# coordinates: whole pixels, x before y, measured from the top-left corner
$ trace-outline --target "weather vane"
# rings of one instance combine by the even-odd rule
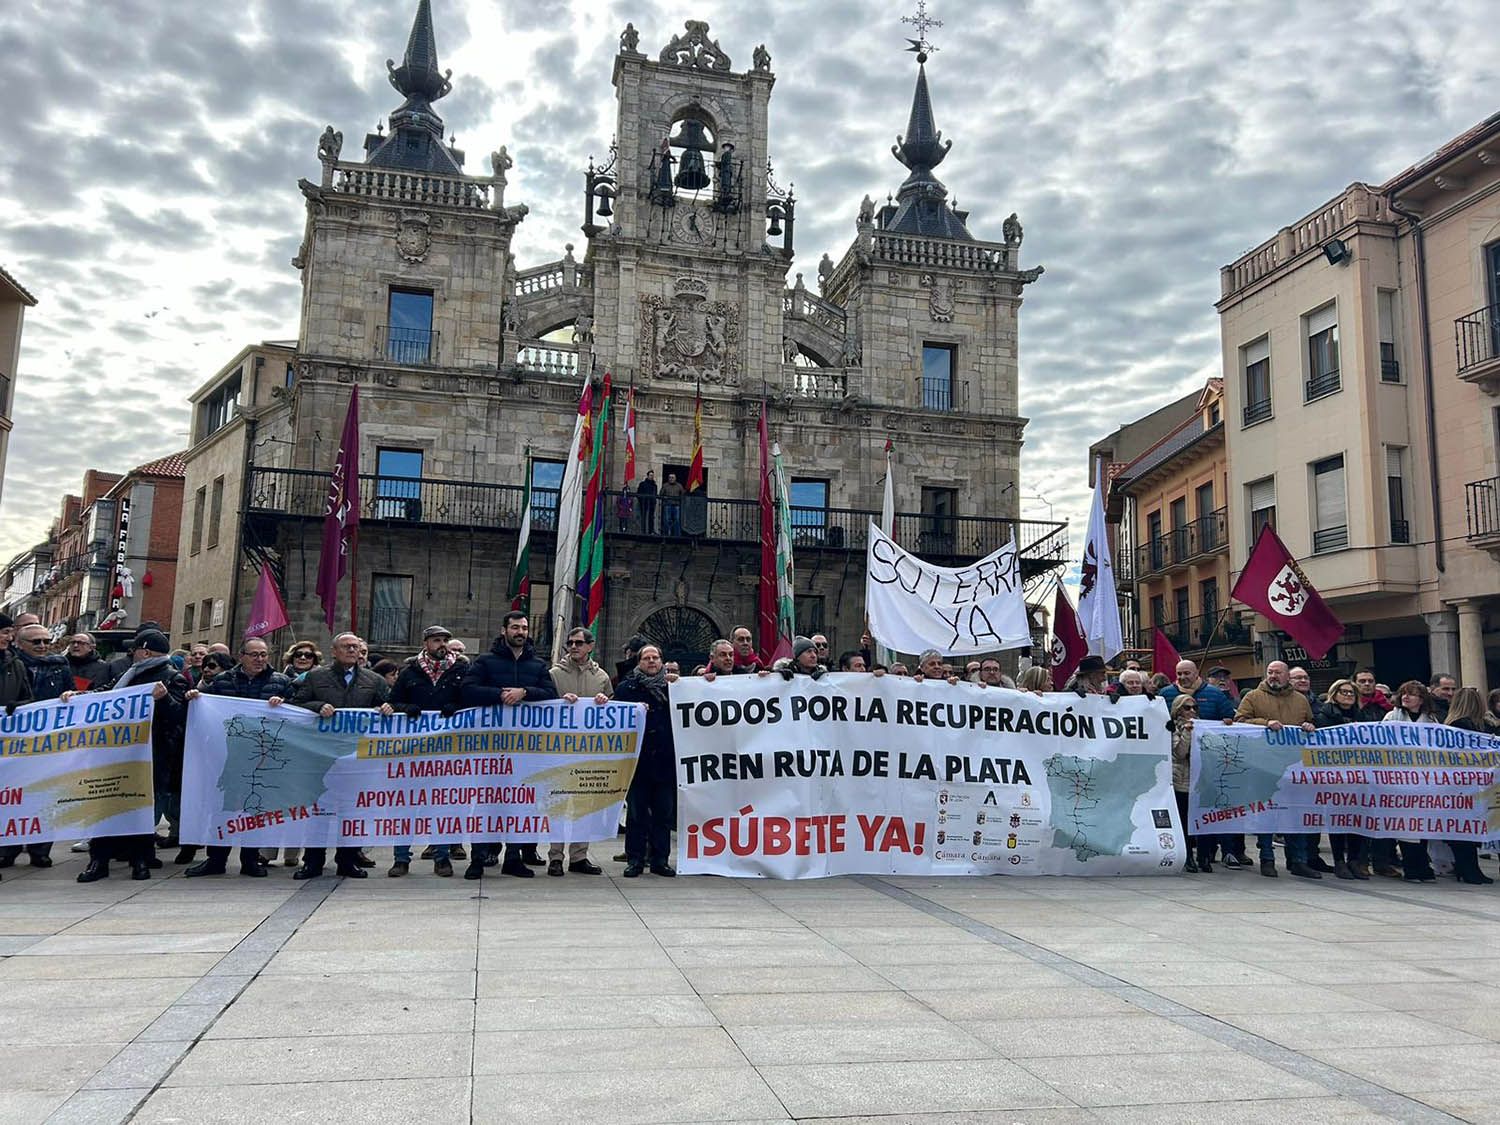
[[[924,63],[930,54],[939,50],[927,40],[927,33],[930,28],[939,28],[943,26],[942,21],[930,17],[927,12],[927,0],[917,0],[917,15],[902,17],[901,23],[914,25],[918,33],[918,38],[908,40],[911,45],[908,50],[917,54],[919,63]]]

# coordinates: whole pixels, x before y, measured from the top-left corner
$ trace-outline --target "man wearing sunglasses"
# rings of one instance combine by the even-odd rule
[[[613,690],[608,673],[594,661],[595,636],[588,628],[577,627],[567,635],[564,658],[550,669],[551,678],[558,693],[565,702],[576,703],[580,698],[591,699],[597,704],[607,702]],[[589,859],[587,841],[567,844],[568,858],[567,870],[576,874],[598,875],[603,870]],[[558,840],[549,845],[547,872],[549,876],[560,877],[564,875],[563,857],[564,845]]]
[[[16,655],[30,680],[34,699],[40,701],[57,699],[74,687],[72,671],[66,658],[47,652],[52,640],[50,630],[39,624],[28,624],[16,630]],[[51,853],[52,841],[28,844],[24,848],[33,867],[52,867]],[[0,868],[12,866],[23,849],[19,844],[0,847]]]

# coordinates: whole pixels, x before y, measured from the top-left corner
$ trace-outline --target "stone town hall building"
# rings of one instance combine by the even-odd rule
[[[230,639],[245,623],[257,561],[277,568],[296,636],[324,637],[315,584],[325,489],[351,387],[360,387],[362,503],[357,572],[357,624],[378,651],[410,650],[434,620],[473,642],[493,636],[507,607],[528,450],[535,488],[532,559],[534,621],[545,625],[558,486],[584,372],[613,372],[604,637],[598,654],[607,662],[627,635],[643,631],[684,661],[700,659],[710,640],[754,619],[759,563],[757,426],[762,403],[784,452],[793,499],[798,631],[827,631],[836,648],[857,646],[862,628],[866,523],[881,507],[887,436],[895,442],[898,539],[929,559],[954,566],[1018,537],[1029,580],[1060,564],[1067,553],[1064,526],[1016,521],[1023,419],[1017,415],[1017,316],[1024,289],[1042,270],[1020,268],[1021,226],[1012,215],[1001,243],[976,240],[934,173],[951,145],[936,128],[921,54],[909,122],[893,153],[909,174],[883,207],[864,199],[842,260],[821,262],[815,292],[798,272],[788,286],[798,203],[772,176],[768,108],[776,78],[763,46],[742,69],[697,20],[651,55],[627,25],[613,67],[619,116],[607,163],[581,174],[584,253],[518,269],[509,249],[517,227],[540,202],[507,199],[508,152],[489,154],[487,175],[469,175],[434,106],[452,87],[439,65],[428,0],[420,0],[403,60],[389,76],[404,102],[351,160],[331,126],[320,141],[321,182],[300,181],[308,217],[297,258],[303,293],[297,342],[249,350],[197,392],[175,627],[179,640]],[[621,526],[614,492],[624,479],[620,421],[630,385],[636,387],[638,474],[684,479],[692,450],[693,399],[702,392],[707,504],[684,507],[682,535],[666,538],[636,518]],[[346,581],[337,623],[348,622]]]

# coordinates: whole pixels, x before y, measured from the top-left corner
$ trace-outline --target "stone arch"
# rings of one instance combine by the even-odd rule
[[[672,91],[658,103],[653,125],[658,133],[669,133],[675,122],[689,110],[696,107],[708,118],[708,124],[717,142],[730,141],[738,148],[743,146],[745,138],[743,125],[736,122],[734,114],[718,99],[703,92]]]
[[[709,648],[714,640],[724,636],[723,632],[707,609],[695,604],[668,602],[649,611],[644,615],[636,631],[661,647],[665,661],[677,660],[685,674],[694,667],[707,662]]]
[[[549,332],[577,321],[581,316],[592,315],[593,299],[592,289],[576,288],[562,288],[546,290],[517,298],[516,308],[521,324],[520,336],[525,339],[537,339]]]
[[[783,323],[783,338],[796,343],[800,353],[812,360],[816,367],[840,367],[845,342],[842,337],[826,326],[808,319],[787,317]]]

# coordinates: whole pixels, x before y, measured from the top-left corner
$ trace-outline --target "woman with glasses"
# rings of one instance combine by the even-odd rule
[[[1381,722],[1385,714],[1373,701],[1362,704],[1357,686],[1351,679],[1338,679],[1329,687],[1325,701],[1315,712],[1314,721],[1319,728],[1359,722]],[[1331,833],[1329,837],[1334,863],[1334,873],[1337,878],[1349,880],[1366,880],[1370,878],[1370,860],[1371,840],[1359,833]]]
[[[1199,836],[1188,835],[1189,821],[1189,791],[1191,772],[1191,745],[1194,723],[1198,713],[1197,700],[1192,695],[1181,693],[1172,700],[1170,712],[1173,721],[1172,740],[1172,775],[1174,794],[1185,839],[1187,856],[1184,871],[1188,873],[1213,873],[1212,860],[1217,838],[1211,835]]]

